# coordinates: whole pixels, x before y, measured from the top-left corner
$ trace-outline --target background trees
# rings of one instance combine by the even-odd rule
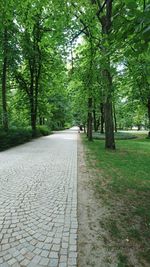
[[[21,2],[13,0],[11,1],[1,1],[1,16],[0,53],[1,91],[0,101],[1,125],[7,132],[9,127],[26,127],[32,125],[32,135],[36,135],[36,124],[45,124],[53,128],[62,128],[71,124],[83,124],[87,130],[88,139],[92,141],[92,130],[105,132],[105,148],[115,149],[114,131],[118,128],[145,127],[150,127],[150,88],[149,73],[150,59],[149,54],[150,50],[149,39],[149,6],[147,2],[142,0],[134,1],[100,1],[86,0],[74,1],[69,0],[59,1],[36,1],[32,0]]]

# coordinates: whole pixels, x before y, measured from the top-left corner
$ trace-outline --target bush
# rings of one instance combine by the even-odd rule
[[[51,132],[50,128],[46,127],[48,126],[43,125],[39,125],[38,127],[37,125],[37,137],[40,136],[46,136],[50,134],[51,134]]]
[[[11,147],[19,145],[29,141],[32,139],[32,131],[31,127],[23,128],[15,128],[15,127],[10,129],[8,130],[10,131],[6,132],[2,129],[0,129],[0,151],[2,151]],[[45,126],[38,126],[37,129],[36,133],[36,137],[45,136],[50,134],[51,132],[49,128]]]
[[[32,138],[32,131],[28,129],[22,128],[24,129],[11,129],[7,132],[0,130],[0,151],[4,150],[10,147],[18,145],[31,140]]]

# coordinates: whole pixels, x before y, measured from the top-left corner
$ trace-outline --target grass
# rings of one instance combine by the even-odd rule
[[[117,140],[121,140],[134,139],[138,137],[134,134],[134,133],[122,132],[116,132],[118,133],[114,133],[116,141]],[[105,134],[102,134],[98,132],[94,133],[93,134],[93,138],[99,140],[104,140],[105,138]]]
[[[12,128],[7,132],[6,132],[2,129],[0,129],[0,151],[6,150],[7,149],[11,147],[19,145],[29,141],[32,139],[32,132],[31,128],[27,127],[29,128]],[[44,136],[50,134],[50,130],[45,126],[38,126],[37,129],[36,133],[36,137]]]
[[[128,261],[126,256],[121,254],[120,252],[118,255],[118,266],[116,267],[128,267],[129,265],[128,266]]]
[[[140,249],[137,252],[138,260],[150,263],[148,244],[150,243],[150,140],[145,138],[142,134],[142,138],[127,140],[116,140],[117,150],[115,151],[104,150],[104,140],[95,140],[92,142],[88,142],[84,136],[83,141],[87,149],[87,157],[89,166],[96,174],[96,178],[93,178],[93,183],[97,197],[103,200],[111,209],[111,217],[104,222],[104,226],[118,245],[118,250],[120,242],[129,245],[134,245]],[[128,266],[123,260],[119,260],[118,266]],[[123,255],[127,256],[123,250]],[[142,262],[143,266],[148,266]]]

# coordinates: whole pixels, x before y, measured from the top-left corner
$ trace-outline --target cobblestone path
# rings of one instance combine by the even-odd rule
[[[77,197],[77,130],[73,128],[63,132],[54,134],[50,136],[41,138],[25,144],[0,153],[0,267],[6,267],[11,266],[16,267],[20,266],[35,267],[45,266],[56,267],[73,267],[77,266]]]

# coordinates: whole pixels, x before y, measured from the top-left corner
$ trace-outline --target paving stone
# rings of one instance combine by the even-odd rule
[[[67,255],[61,255],[60,258],[60,262],[67,262]]]
[[[14,267],[20,267],[20,264],[17,262],[16,262],[11,266]]]
[[[7,265],[9,264],[5,262],[5,263],[0,264],[0,267],[10,267],[10,265]]]
[[[12,255],[8,254],[7,254],[3,257],[5,261],[7,261],[11,259],[12,257]],[[0,261],[0,263],[1,263],[1,262]]]
[[[52,251],[56,252],[60,251],[60,245],[58,245],[54,244],[51,249],[52,249]]]
[[[0,267],[16,267],[20,266],[35,267],[42,267],[46,266],[55,267],[63,267],[76,266],[77,250],[77,230],[78,226],[77,219],[77,131],[71,131],[67,130],[50,136],[41,138],[32,142],[16,147],[3,153],[0,157],[1,166],[0,171],[0,184],[2,188],[0,196]]]
[[[16,257],[16,258],[18,262],[20,262],[24,260],[24,256],[21,254]]]
[[[27,265],[31,262],[27,259],[25,259],[19,264],[24,267],[25,266],[29,266]]]
[[[58,259],[53,259],[51,258],[48,266],[51,267],[57,267],[58,265]]]
[[[77,258],[69,258],[68,261],[68,265],[72,265],[70,266],[76,265],[77,261]]]
[[[59,267],[68,267],[67,263],[63,262],[61,263],[59,263]]]
[[[41,253],[41,249],[37,248],[35,248],[34,252],[33,250],[34,254],[39,255]]]
[[[26,253],[25,256],[28,260],[31,260],[34,256],[34,254],[33,253],[29,251],[29,252]]]
[[[37,255],[33,257],[31,262],[35,264],[38,264],[40,262],[41,258],[42,257]]]
[[[42,249],[45,250],[49,250],[49,252],[52,246],[52,244],[45,244]],[[59,251],[59,250],[58,249],[58,251]]]
[[[2,250],[8,250],[10,248],[10,244],[6,244],[2,245]]]
[[[51,250],[50,255],[50,256],[48,257],[53,258],[57,259],[58,257],[58,253],[56,252],[52,252]]]
[[[18,261],[14,258],[13,258],[9,260],[8,263],[10,266],[17,262]]]
[[[40,262],[40,265],[47,266],[49,262],[49,260],[50,259],[46,258],[43,257]]]
[[[49,251],[47,250],[43,250],[41,254],[42,257],[47,257],[49,253]]]
[[[0,258],[0,263],[1,265],[4,261],[3,258]],[[5,259],[5,258],[4,257],[4,259]],[[7,260],[7,259],[6,258],[6,260]]]

